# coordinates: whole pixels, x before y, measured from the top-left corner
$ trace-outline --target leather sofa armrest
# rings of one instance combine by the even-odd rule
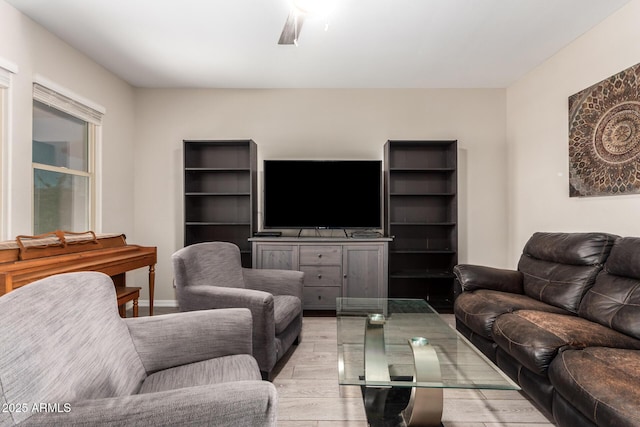
[[[512,293],[523,294],[523,276],[521,272],[515,270],[501,269],[491,267],[465,264],[461,264],[454,267],[453,271],[462,291],[471,291],[479,289],[486,289]]]

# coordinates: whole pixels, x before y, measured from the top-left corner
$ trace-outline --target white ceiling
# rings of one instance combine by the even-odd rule
[[[505,88],[606,18],[630,0],[342,0],[328,19],[329,27],[325,32],[326,19],[307,19],[300,33],[299,46],[280,46],[277,42],[290,9],[289,0],[5,0],[44,27],[133,85],[141,87],[250,88]]]

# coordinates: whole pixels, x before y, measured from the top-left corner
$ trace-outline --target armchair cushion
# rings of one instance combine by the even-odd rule
[[[238,288],[245,288],[241,264],[240,251],[234,244],[226,242],[215,242],[215,244],[221,250],[209,251],[198,250],[208,243],[188,246],[180,250],[182,256],[173,258],[176,281],[182,283],[186,286],[196,286],[214,283],[223,284],[227,287]]]
[[[277,295],[273,297],[274,303],[275,334],[280,334],[299,316],[302,311],[301,300],[297,297],[289,295]]]
[[[277,409],[277,393],[273,384],[265,381],[246,381],[185,388],[161,392],[83,401],[72,403],[71,412],[35,413],[20,425],[39,427],[47,426],[84,427],[104,426],[115,427],[148,427],[203,426],[212,427],[276,425]]]
[[[202,361],[172,368],[157,372],[146,378],[139,393],[150,393],[189,387],[241,381],[260,381],[261,377],[255,359],[249,355],[231,355]]]

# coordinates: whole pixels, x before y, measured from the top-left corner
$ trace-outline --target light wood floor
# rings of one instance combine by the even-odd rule
[[[273,382],[279,393],[278,422],[279,427],[367,427],[362,397],[358,387],[343,387],[341,391],[338,383],[336,329],[336,317],[313,317],[305,316],[303,323],[303,336],[301,344],[293,348],[276,366]],[[485,390],[481,391],[465,390],[444,390],[444,400],[443,423],[445,427],[548,427],[554,425],[532,405],[520,392]],[[176,309],[158,308],[156,314],[174,312]],[[453,315],[443,315],[447,321],[453,322]],[[140,307],[140,315],[146,315],[146,307]]]

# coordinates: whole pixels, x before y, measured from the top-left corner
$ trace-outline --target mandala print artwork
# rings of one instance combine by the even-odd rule
[[[640,63],[569,97],[569,180],[571,197],[613,195],[640,193]]]

